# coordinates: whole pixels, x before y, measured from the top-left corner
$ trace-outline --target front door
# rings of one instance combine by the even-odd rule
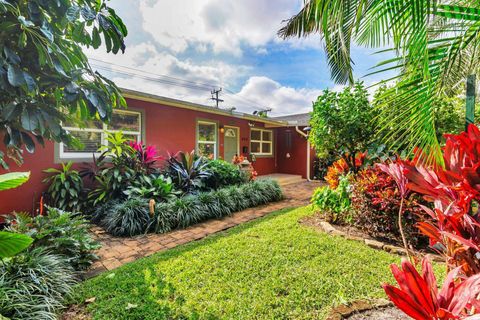
[[[239,153],[239,128],[235,127],[229,127],[225,126],[224,137],[224,160],[228,162],[232,162],[233,157]]]

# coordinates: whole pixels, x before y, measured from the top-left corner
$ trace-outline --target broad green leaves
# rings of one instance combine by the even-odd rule
[[[16,1],[0,1],[0,11],[2,15],[0,41],[0,126],[5,144],[9,150],[8,154],[17,160],[21,160],[21,150],[24,146],[28,152],[34,152],[36,143],[43,143],[43,138],[69,144],[76,142],[59,124],[63,121],[82,123],[96,116],[107,121],[111,115],[112,108],[126,106],[125,101],[115,84],[91,69],[81,46],[99,48],[103,42],[109,52],[117,53],[125,50],[124,38],[127,34],[127,29],[114,10],[108,7],[106,2],[94,0],[77,0],[47,1],[34,0],[23,3]],[[5,165],[2,152],[0,164]]]
[[[13,173],[9,173],[0,175],[0,191],[2,191],[18,187],[28,181],[30,174],[30,172],[11,172]]]
[[[327,90],[326,89],[313,105],[313,111],[310,122],[311,128],[309,140],[315,148],[320,158],[324,158],[334,154],[338,158],[342,157],[347,161],[350,168],[356,171],[355,154],[366,151],[372,141],[373,130],[371,123],[373,117],[372,108],[368,100],[368,94],[362,83],[357,83],[352,87],[346,87],[342,92],[338,93]]]
[[[19,253],[29,247],[33,240],[32,238],[28,236],[23,234],[0,231],[0,259],[5,258],[11,257]]]

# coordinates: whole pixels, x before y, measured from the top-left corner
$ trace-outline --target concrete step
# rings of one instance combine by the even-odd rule
[[[307,180],[303,179],[300,175],[280,174],[272,174],[268,175],[260,176],[257,178],[262,179],[271,179],[275,180],[282,186],[288,185],[296,183],[300,183]]]

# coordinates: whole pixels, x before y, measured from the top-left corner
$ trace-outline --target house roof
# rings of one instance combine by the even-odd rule
[[[238,118],[259,122],[264,123],[270,127],[284,127],[288,125],[287,121],[277,118],[267,118],[235,111],[222,109],[200,104],[165,97],[133,90],[122,88],[121,90],[124,97],[150,102],[157,103],[164,105],[186,109],[221,115]]]
[[[273,120],[284,122],[287,122],[289,126],[309,126],[310,124],[311,114],[309,113],[304,113],[300,114],[295,114],[284,116],[270,118]]]

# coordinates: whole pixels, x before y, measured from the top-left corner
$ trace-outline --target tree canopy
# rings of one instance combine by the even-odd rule
[[[310,142],[315,148],[320,158],[333,154],[346,160],[352,170],[356,171],[355,157],[360,152],[366,151],[372,141],[373,129],[371,125],[372,117],[372,108],[368,100],[368,94],[362,82],[358,82],[353,86],[347,87],[340,93],[326,90],[318,98],[313,107],[313,111],[310,122],[311,126],[311,131],[309,137]]]
[[[107,51],[115,53],[125,50],[124,38],[127,34],[127,29],[113,9],[103,0],[0,0],[0,136],[4,136],[3,140],[9,157],[21,162],[23,149],[33,153],[37,144],[43,145],[45,139],[72,144],[78,143],[61,126],[62,122],[76,123],[81,127],[86,119],[98,118],[107,122],[114,107],[125,106],[125,102],[115,84],[100,74],[92,70],[85,55],[82,51],[82,46],[97,48],[103,43]],[[5,166],[4,155],[0,150],[0,163]]]

